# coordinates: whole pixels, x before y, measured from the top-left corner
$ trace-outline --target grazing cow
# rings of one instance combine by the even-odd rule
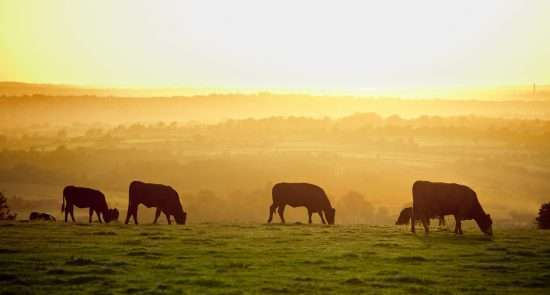
[[[413,185],[412,191],[413,193],[413,202],[412,219],[419,219],[422,221],[426,235],[429,231],[428,224],[430,216],[435,216],[454,215],[456,223],[455,230],[455,234],[462,234],[461,221],[466,220],[474,219],[477,223],[482,232],[488,235],[492,235],[492,221],[490,215],[485,213],[478,200],[476,193],[470,188],[464,185],[449,183],[439,183],[424,181],[416,181]],[[411,222],[411,231],[415,233],[415,222]]]
[[[96,212],[99,222],[102,223],[101,214],[103,215],[103,218],[107,223],[113,220],[117,220],[119,215],[118,209],[109,209],[105,197],[103,193],[97,190],[83,187],[68,186],[63,189],[63,203],[61,209],[61,211],[65,213],[65,221],[66,223],[69,212],[73,222],[75,222],[73,205],[79,208],[89,208],[89,223],[92,223],[92,218],[94,211]]]
[[[271,223],[275,210],[277,210],[282,223],[285,223],[284,215],[284,209],[286,205],[290,205],[292,207],[306,207],[308,211],[309,223],[312,223],[312,213],[318,213],[323,224],[326,224],[323,214],[323,212],[327,220],[328,224],[334,224],[335,220],[335,210],[332,206],[324,190],[318,186],[307,183],[277,183],[272,189],[272,195],[273,203],[270,207],[270,213],[268,223]]]
[[[152,207],[157,207],[154,222],[156,224],[161,212],[163,212],[167,218],[168,224],[171,224],[170,215],[174,216],[174,218],[177,224],[185,224],[186,222],[187,213],[182,208],[178,194],[172,187],[164,185],[158,184],[145,183],[138,181],[134,181],[130,184],[129,191],[129,204],[125,223],[128,224],[130,217],[133,217],[135,224],[138,224],[137,217],[137,210],[139,205],[142,204],[149,208]]]
[[[411,219],[412,207],[403,208],[395,224],[398,225],[407,225],[409,224]],[[444,216],[430,216],[430,218],[438,218],[439,220],[439,226],[446,226],[445,220]],[[417,216],[415,222],[419,222],[420,220]]]
[[[53,216],[46,213],[32,212],[29,217],[29,220],[32,221],[51,221],[55,222],[56,220],[57,219]]]

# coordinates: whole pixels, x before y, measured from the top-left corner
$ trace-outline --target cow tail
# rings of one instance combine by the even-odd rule
[[[61,212],[63,213],[65,209],[65,194],[63,193],[62,201]]]

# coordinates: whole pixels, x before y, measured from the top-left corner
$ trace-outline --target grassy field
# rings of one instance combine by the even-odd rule
[[[433,231],[428,238],[422,234],[412,235],[404,227],[359,225],[355,226],[228,224],[195,224],[183,226],[153,225],[141,225],[137,226],[88,224],[0,223],[0,293],[48,293],[53,294],[82,292],[99,294],[122,293],[193,293],[197,294],[212,293],[236,294],[247,293],[400,293],[404,294],[419,293],[453,294],[457,293],[540,294],[550,291],[550,232],[531,229],[495,229],[495,238],[485,238],[475,227],[465,227],[465,236],[457,236],[447,231]]]

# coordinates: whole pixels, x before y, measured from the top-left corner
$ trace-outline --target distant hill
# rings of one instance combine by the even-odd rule
[[[522,118],[550,120],[550,99],[526,97],[521,91],[509,92],[511,97],[517,99],[490,100],[472,99],[468,96],[461,100],[455,99],[406,99],[382,97],[326,96],[296,94],[274,94],[265,92],[252,94],[219,94],[176,96],[161,95],[153,91],[146,96],[137,96],[142,93],[136,90],[79,88],[65,85],[32,84],[13,82],[1,82],[0,87],[0,128],[8,128],[28,126],[37,124],[62,125],[79,123],[86,124],[122,124],[140,122],[216,122],[231,119],[260,118],[277,116],[330,117],[340,117],[358,113],[376,113],[382,116],[396,115],[405,118],[419,117],[424,115],[445,117],[454,116],[477,116],[501,118]],[[547,93],[547,87],[538,87],[537,93]]]
[[[38,84],[18,82],[0,82],[0,95],[7,96],[39,95],[97,95],[101,93],[101,90],[80,88],[75,86],[65,85],[42,84]]]
[[[98,96],[107,97],[111,96],[122,97],[165,97],[222,94],[223,95],[269,93],[261,90],[218,89],[183,87],[148,88],[126,88],[96,87],[56,84],[42,84],[18,82],[0,81],[0,96],[27,96],[36,95],[59,96]],[[490,87],[471,89],[443,89],[421,90],[416,89],[393,91],[376,90],[368,91],[356,96],[367,97],[398,97],[410,99],[442,99],[465,100],[550,100],[550,85],[536,85],[535,89],[532,85],[518,85],[520,86]],[[295,94],[312,93],[305,91],[268,91],[275,94]],[[349,94],[330,92],[330,96],[348,96]],[[321,96],[328,96],[323,91]]]
[[[405,118],[419,117],[424,115],[444,117],[457,116],[477,116],[499,118],[521,118],[550,120],[550,101],[504,101],[412,100],[342,97],[328,97],[297,95],[244,95],[217,95],[157,98],[119,97],[75,96],[40,96],[0,97],[0,129],[46,124],[55,126],[73,124],[120,124],[168,122],[217,122],[230,119],[263,118],[275,116],[314,117],[342,117],[357,113],[376,113],[385,117],[395,115]]]
[[[186,95],[207,94],[214,91],[207,89],[200,89],[179,87],[177,88],[148,88],[150,89],[114,88],[88,87],[83,86],[56,84],[41,84],[18,82],[0,82],[0,96],[25,96],[36,95],[59,96],[109,96],[132,97],[163,97],[181,95]]]

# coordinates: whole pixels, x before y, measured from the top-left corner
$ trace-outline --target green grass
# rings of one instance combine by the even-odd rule
[[[427,237],[421,232],[415,236],[402,227],[359,225],[355,226],[223,224],[163,225],[75,225],[36,223],[0,224],[0,293],[46,293],[53,294],[82,292],[99,294],[122,293],[194,293],[198,294],[211,293],[237,294],[246,293],[352,293],[453,294],[457,293],[538,294],[547,293],[550,288],[550,233],[531,229],[496,229],[494,239],[485,238],[476,228],[465,228],[465,236],[458,236],[446,231],[434,231]]]

